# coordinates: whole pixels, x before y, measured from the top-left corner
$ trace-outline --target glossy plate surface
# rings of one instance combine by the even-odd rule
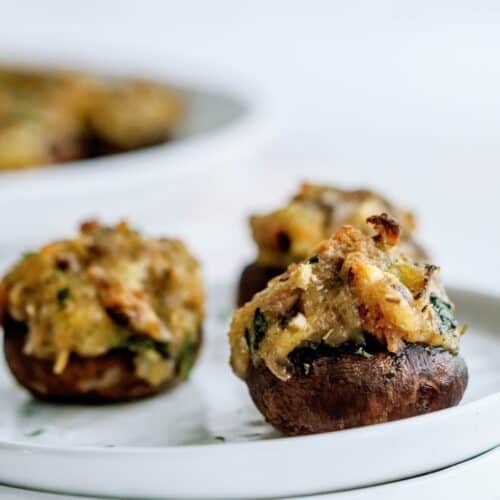
[[[463,343],[463,353],[470,368],[470,383],[463,402],[457,407],[427,415],[380,425],[307,437],[284,438],[265,424],[251,403],[244,384],[234,377],[227,366],[228,350],[225,336],[232,302],[231,286],[211,286],[205,349],[202,358],[188,383],[172,392],[148,401],[110,407],[53,406],[36,402],[15,385],[3,368],[0,379],[0,483],[72,493],[116,496],[194,498],[249,498],[322,493],[398,480],[446,467],[477,455],[500,443],[500,332],[500,298],[462,290],[450,290],[462,321],[470,326]]]

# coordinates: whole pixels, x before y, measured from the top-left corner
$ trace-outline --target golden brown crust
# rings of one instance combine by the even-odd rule
[[[248,364],[263,361],[275,376],[283,380],[289,377],[289,353],[307,343],[325,343],[334,347],[349,341],[363,347],[367,335],[374,337],[392,353],[399,353],[408,342],[444,348],[457,353],[463,330],[453,315],[454,308],[438,278],[435,266],[413,263],[389,243],[396,240],[387,234],[382,242],[377,235],[371,238],[352,226],[344,226],[328,240],[318,245],[307,260],[289,266],[286,272],[269,281],[266,288],[235,312],[229,334],[231,346],[231,364],[236,374],[245,380]],[[392,234],[398,233],[395,226],[388,231]]]
[[[373,238],[376,241],[386,244],[390,247],[395,245],[399,242],[401,229],[397,220],[393,217],[386,213],[383,213],[379,215],[373,215],[367,218],[367,222],[375,226],[377,233]]]
[[[374,234],[370,223],[376,223],[382,237],[390,239],[401,237],[401,248],[413,260],[426,260],[427,256],[422,247],[415,242],[414,234],[416,225],[415,218],[411,212],[393,204],[378,193],[365,190],[345,190],[332,186],[305,183],[300,188],[297,194],[285,205],[270,213],[250,216],[250,224],[253,238],[258,248],[257,261],[262,265],[276,267],[285,267],[289,264],[306,258],[317,244],[345,225],[353,225],[368,235]],[[381,213],[372,221],[367,221],[368,216]],[[400,232],[396,222],[392,217],[396,217],[402,225]]]
[[[23,351],[26,339],[26,329],[24,325],[6,318],[4,322],[4,350],[6,359],[11,371],[19,383],[39,399],[52,402],[94,404],[126,402],[153,396],[173,387],[183,380],[178,372],[174,379],[169,379],[156,386],[149,383],[135,374],[134,361],[134,353],[124,349],[116,349],[98,357],[83,357],[73,353],[63,372],[59,374],[54,373],[53,364],[50,360],[40,359],[26,355]],[[198,355],[202,337],[200,333],[194,356]]]
[[[247,382],[252,399],[270,424],[289,435],[309,434],[332,431],[373,424],[424,414],[456,405],[461,399],[467,385],[468,377],[467,367],[461,357],[440,349],[413,344],[408,346],[400,353],[396,355],[381,349],[371,355],[365,353],[361,355],[340,350],[325,354],[312,351],[299,353],[295,360],[295,374],[286,382],[274,376],[263,363],[256,366],[250,364]]]

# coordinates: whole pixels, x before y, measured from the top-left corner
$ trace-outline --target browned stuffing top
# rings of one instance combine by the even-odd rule
[[[258,247],[258,262],[265,266],[284,268],[289,264],[304,259],[316,245],[344,225],[349,224],[359,228],[366,234],[373,235],[373,229],[366,219],[371,215],[386,212],[397,218],[401,222],[402,230],[400,246],[410,258],[417,260],[426,259],[426,254],[412,238],[416,226],[413,214],[409,211],[394,205],[377,193],[366,190],[343,190],[335,187],[305,183],[291,201],[284,206],[268,214],[251,216],[250,221],[253,237]]]
[[[0,309],[8,316],[27,325],[28,333],[25,351],[28,355],[53,360],[56,374],[63,371],[71,353],[89,357],[98,356],[118,347],[136,352],[136,370],[138,375],[154,384],[159,383],[174,374],[180,355],[194,348],[198,341],[204,313],[204,296],[200,266],[180,241],[162,238],[158,239],[143,238],[123,222],[111,227],[103,226],[94,220],[82,224],[79,236],[74,239],[54,242],[34,253],[28,254],[10,270],[1,283],[3,305]]]
[[[306,345],[326,344],[335,347],[347,342],[363,346],[369,336],[394,353],[400,351],[407,342],[441,347],[453,352],[458,350],[462,331],[453,316],[453,307],[437,278],[438,268],[432,265],[415,263],[404,256],[398,248],[399,226],[391,216],[383,215],[369,217],[369,222],[377,228],[373,236],[366,235],[364,231],[349,225],[344,226],[329,239],[319,244],[303,262],[291,264],[286,272],[270,281],[266,289],[259,293],[235,313],[230,330],[231,362],[233,369],[241,377],[245,379],[248,363],[265,363],[274,375],[282,379],[289,378],[290,362],[288,356],[294,349]]]

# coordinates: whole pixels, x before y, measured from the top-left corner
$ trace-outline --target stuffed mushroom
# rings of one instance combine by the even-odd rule
[[[81,158],[86,155],[88,146],[88,136],[86,128],[84,112],[88,94],[93,84],[91,79],[74,72],[51,72],[0,68],[0,171],[4,169],[20,169],[41,164],[57,163]]]
[[[170,239],[152,239],[142,237],[124,222],[108,227],[91,220],[83,224],[78,237],[48,244],[36,252],[27,254],[1,280],[0,300],[6,360],[15,378],[37,397],[45,400],[67,402],[109,402],[133,400],[158,393],[186,378],[195,360],[201,343],[204,297],[200,266],[181,241]]]
[[[171,138],[173,128],[182,115],[182,105],[179,93],[165,85],[145,80],[121,78],[110,78],[78,72],[20,68],[0,68],[0,171],[10,169],[20,169],[132,150],[164,142]]]
[[[172,129],[179,119],[182,109],[178,95],[165,86],[142,80],[121,81],[110,82],[106,85],[102,85],[89,106],[89,122],[91,130],[100,142],[105,152],[126,151],[157,144],[164,142],[170,138]]]
[[[329,239],[319,244],[305,260],[290,265],[286,272],[272,279],[265,290],[258,293],[234,314],[230,330],[231,364],[235,373],[247,383],[251,397],[268,422],[287,434],[305,434],[331,431],[378,423],[417,415],[456,405],[463,395],[468,379],[466,364],[458,354],[463,328],[458,325],[453,313],[453,306],[438,279],[438,267],[428,264],[418,264],[406,257],[397,244],[400,236],[399,224],[387,214],[368,217],[368,222],[376,228],[372,236],[350,225],[344,226]]]
[[[288,204],[268,214],[250,216],[250,224],[253,238],[258,248],[256,261],[248,265],[243,271],[240,279],[237,302],[239,306],[252,298],[255,293],[263,289],[271,278],[285,271],[289,264],[303,260],[318,243],[327,238],[342,226],[348,224],[358,227],[366,234],[372,234],[372,229],[365,219],[371,215],[387,211],[402,223],[401,241],[400,245],[411,258],[418,260],[426,257],[426,253],[415,241],[413,237],[416,225],[414,216],[411,212],[394,205],[377,193],[366,190],[343,190],[335,187],[305,183]]]

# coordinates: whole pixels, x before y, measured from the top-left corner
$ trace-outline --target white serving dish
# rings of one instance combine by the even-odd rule
[[[160,183],[186,181],[196,175],[209,174],[216,164],[219,168],[229,160],[235,160],[255,152],[262,143],[272,135],[274,128],[274,120],[261,97],[257,94],[226,86],[219,90],[212,85],[205,89],[202,82],[194,85],[186,84],[172,85],[185,102],[185,114],[174,130],[172,140],[163,144],[128,152],[90,159],[85,159],[62,164],[15,171],[0,171],[0,209],[11,203],[19,205],[25,202],[73,198],[83,198],[100,193],[113,193],[120,190],[135,188],[139,197],[141,185]]]
[[[461,320],[471,326],[463,342],[463,353],[470,368],[470,383],[463,402],[457,407],[426,415],[374,426],[306,437],[284,438],[265,424],[253,406],[244,385],[231,372],[227,364],[228,350],[225,335],[233,299],[231,286],[211,287],[206,342],[202,357],[189,382],[170,393],[145,402],[107,407],[57,406],[35,402],[2,371],[0,387],[0,483],[61,492],[125,497],[178,498],[254,498],[321,493],[360,487],[402,479],[450,466],[479,454],[500,443],[500,343],[500,298],[462,290],[451,290]]]
[[[194,221],[206,223],[208,216],[204,208],[221,202],[217,193],[226,188],[229,178],[245,175],[244,160],[257,153],[276,133],[276,119],[265,96],[244,82],[230,81],[215,70],[209,75],[201,69],[165,64],[159,68],[134,64],[130,65],[88,66],[82,61],[69,61],[56,58],[33,61],[29,58],[11,55],[11,59],[27,66],[44,64],[55,67],[74,67],[93,72],[123,76],[138,75],[168,84],[174,87],[185,100],[185,115],[175,130],[173,140],[164,144],[131,152],[22,171],[0,172],[0,242],[0,259],[13,257],[26,249],[73,232],[80,221],[90,217],[97,217],[111,221],[127,217],[134,225],[140,220],[191,242],[192,232],[186,230]]]

